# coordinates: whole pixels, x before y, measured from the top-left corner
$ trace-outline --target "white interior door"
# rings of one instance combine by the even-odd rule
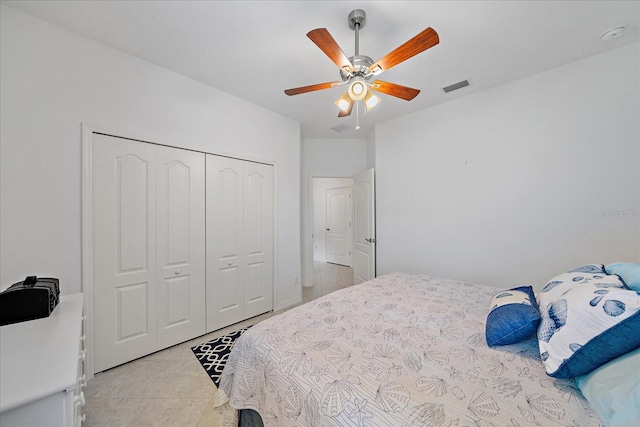
[[[355,242],[354,247],[355,251],[353,272],[354,270],[354,284],[362,283],[375,277],[375,264],[376,250],[375,227],[375,191],[374,170],[370,169],[354,177],[353,193],[354,201],[354,236]]]
[[[273,223],[274,199],[273,166],[250,162],[244,162],[244,263],[244,319],[264,313],[273,309],[273,252],[274,236]]]
[[[205,333],[205,154],[161,146],[156,146],[157,228],[157,320],[158,346],[164,348]]]
[[[155,198],[156,178],[154,146],[116,137],[94,134],[92,163],[93,183],[92,193],[93,229],[93,276],[94,371],[98,372],[152,352],[156,350],[156,233]]]
[[[243,231],[244,225],[243,216],[244,173],[242,161],[235,159],[211,155],[206,155],[206,255],[207,263],[206,293],[207,331],[209,332],[243,320],[244,293],[243,288],[244,279],[243,275],[244,269],[243,248],[244,240]]]
[[[352,233],[351,220],[352,222],[352,211],[351,188],[346,186],[346,188],[328,189],[326,192],[326,206],[327,210],[326,215],[326,261],[332,263],[339,264],[351,267]]]

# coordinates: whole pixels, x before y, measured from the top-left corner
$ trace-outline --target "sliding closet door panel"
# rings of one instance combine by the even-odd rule
[[[206,155],[206,249],[207,269],[206,292],[207,314],[207,331],[212,331],[245,319],[243,311],[243,219],[243,161],[211,155]]]
[[[157,249],[158,281],[157,300],[158,304],[157,319],[159,348],[170,346],[205,333],[205,154],[161,146],[156,146],[157,194]]]
[[[156,245],[155,196],[156,178],[154,146],[125,139],[95,134],[93,141],[92,163],[93,179],[93,257],[94,354],[95,372],[99,372],[154,351],[156,347],[156,266],[155,249]]]
[[[274,194],[273,175],[273,166],[249,162],[245,162],[244,167],[245,186],[244,191],[244,245],[246,257],[245,270],[246,271],[244,301],[246,318],[266,312],[273,309],[273,203]]]

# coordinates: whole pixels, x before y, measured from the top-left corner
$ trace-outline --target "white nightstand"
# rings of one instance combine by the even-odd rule
[[[83,419],[81,408],[84,404],[84,395],[81,391],[85,384],[84,371],[83,293],[61,296],[60,302],[49,317],[0,327],[0,423],[1,427],[22,426],[41,426],[45,427],[62,426],[79,426]]]

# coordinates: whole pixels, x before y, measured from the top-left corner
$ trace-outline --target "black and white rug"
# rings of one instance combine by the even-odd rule
[[[229,356],[237,338],[241,336],[245,331],[252,326],[247,327],[191,348],[194,354],[213,381],[217,388],[219,385],[220,377]]]

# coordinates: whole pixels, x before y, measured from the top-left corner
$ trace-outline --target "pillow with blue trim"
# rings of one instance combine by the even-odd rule
[[[531,286],[523,286],[499,292],[492,297],[490,305],[491,309],[486,322],[485,333],[487,344],[491,347],[512,344],[525,340],[534,334],[538,327],[540,320],[540,316],[534,293]]]
[[[609,274],[614,274],[619,276],[629,288],[635,291],[640,291],[640,264],[619,262],[620,263],[616,263],[610,264],[606,267],[606,272]]]
[[[640,294],[630,289],[615,275],[606,275],[603,265],[589,265],[555,277],[540,291],[539,298],[541,321],[537,332],[541,357],[549,376],[560,378],[568,378],[586,374],[621,355],[640,347]]]

